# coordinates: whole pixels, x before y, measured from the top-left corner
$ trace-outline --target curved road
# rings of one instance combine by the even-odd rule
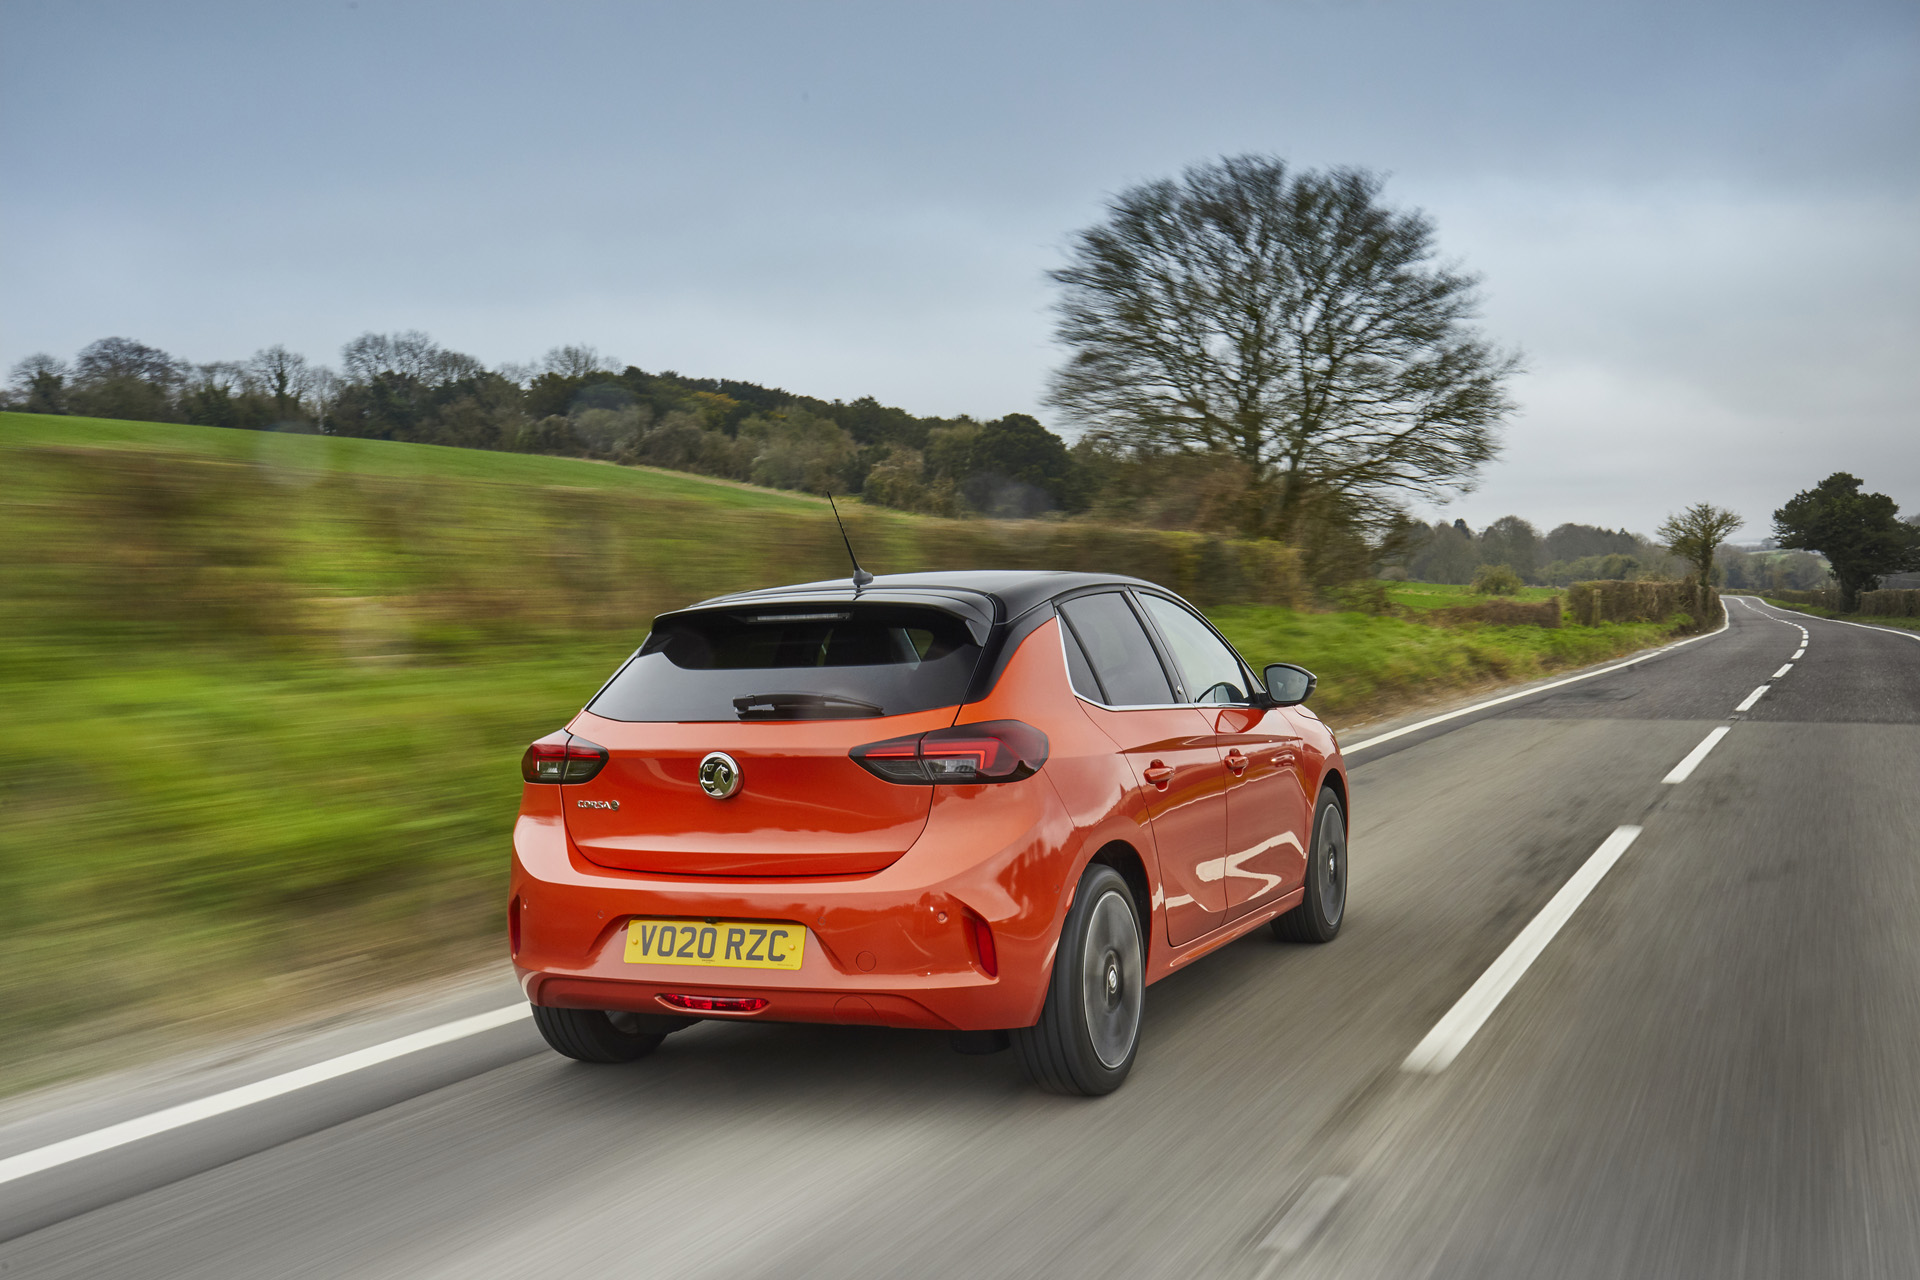
[[[1645,660],[1354,747],[1353,912],[1341,940],[1321,949],[1247,938],[1150,989],[1142,1057],[1122,1092],[1090,1103],[1029,1092],[1010,1056],[961,1058],[937,1034],[702,1024],[634,1067],[591,1068],[547,1054],[523,1017],[368,1065],[343,1056],[513,1003],[512,983],[480,984],[321,1035],[16,1103],[0,1113],[0,1274],[6,1277],[505,1276],[581,1274],[645,1277],[1049,1276],[1288,1277],[1902,1277],[1920,1276],[1920,636],[1822,621],[1730,597],[1727,629]],[[271,1097],[58,1163],[34,1156],[70,1139],[329,1061]]]

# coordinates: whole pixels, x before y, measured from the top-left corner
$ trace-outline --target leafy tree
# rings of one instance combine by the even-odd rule
[[[1510,567],[1501,563],[1482,563],[1474,572],[1471,589],[1475,594],[1498,595],[1516,595],[1524,585],[1520,576]]]
[[[1898,506],[1887,494],[1861,493],[1862,480],[1846,472],[1835,472],[1812,489],[1798,493],[1774,513],[1774,535],[1779,547],[1820,552],[1826,557],[1841,590],[1844,612],[1857,610],[1859,592],[1876,588],[1882,574],[1920,568],[1920,530],[1897,519]]]
[[[1538,565],[1538,535],[1531,523],[1517,516],[1509,515],[1492,522],[1479,534],[1477,551],[1480,563],[1505,565],[1523,582],[1534,579]]]
[[[61,414],[66,412],[66,382],[68,371],[65,362],[45,353],[36,353],[16,362],[11,371],[11,380],[19,398],[17,402],[21,410],[28,413]]]
[[[1569,522],[1557,526],[1544,537],[1544,558],[1550,561],[1574,561],[1590,557],[1619,556],[1636,556],[1640,551],[1640,540],[1627,530],[1611,530],[1600,527]]]
[[[1078,233],[1069,264],[1051,274],[1062,289],[1056,334],[1072,355],[1054,377],[1049,400],[1080,422],[1140,450],[1222,452],[1239,458],[1274,499],[1259,506],[1261,532],[1293,542],[1311,511],[1357,520],[1373,530],[1391,525],[1401,497],[1466,490],[1497,450],[1496,428],[1512,407],[1504,387],[1516,360],[1491,348],[1473,328],[1476,280],[1436,264],[1432,224],[1422,213],[1393,211],[1379,203],[1381,179],[1362,170],[1292,171],[1279,159],[1244,155],[1191,168],[1178,180],[1159,180],[1123,192],[1111,202],[1105,222]]]
[[[966,474],[961,490],[969,504],[979,510],[993,515],[1031,516],[1053,507],[1073,509],[1080,505],[1074,463],[1064,442],[1029,415],[1016,413],[981,425],[972,437],[964,463]]]
[[[1705,618],[1716,552],[1727,537],[1744,523],[1736,513],[1705,503],[1697,503],[1677,514],[1669,515],[1655,533],[1672,553],[1693,567],[1701,618]]]
[[[1413,554],[1408,567],[1410,576],[1417,581],[1463,584],[1470,582],[1478,560],[1473,538],[1462,522],[1448,523],[1440,522],[1433,525]]]

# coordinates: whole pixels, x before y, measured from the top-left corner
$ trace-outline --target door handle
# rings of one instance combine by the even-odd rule
[[[1228,751],[1224,759],[1228,768],[1237,775],[1244,773],[1249,764],[1249,758],[1236,747]]]
[[[1155,760],[1142,771],[1144,779],[1149,783],[1159,789],[1165,790],[1169,784],[1174,774],[1174,769],[1159,760]]]

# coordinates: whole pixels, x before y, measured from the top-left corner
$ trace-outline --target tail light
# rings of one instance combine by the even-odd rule
[[[530,783],[571,784],[586,782],[596,776],[609,758],[608,750],[578,737],[563,733],[533,742],[522,756],[521,769],[524,780]]]
[[[1030,777],[1044,765],[1050,748],[1044,732],[1021,721],[1003,720],[969,724],[858,746],[849,751],[852,759],[870,772],[890,782],[919,785],[1008,782]]]
[[[997,954],[993,935],[990,927],[982,918],[967,910],[962,916],[980,967],[989,977],[997,977]]]

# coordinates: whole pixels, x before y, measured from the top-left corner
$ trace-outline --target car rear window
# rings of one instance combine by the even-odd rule
[[[629,722],[668,721],[810,720],[891,716],[960,704],[982,651],[961,619],[932,608],[851,605],[839,607],[790,607],[680,615],[660,621],[639,651],[587,708],[595,715]]]

